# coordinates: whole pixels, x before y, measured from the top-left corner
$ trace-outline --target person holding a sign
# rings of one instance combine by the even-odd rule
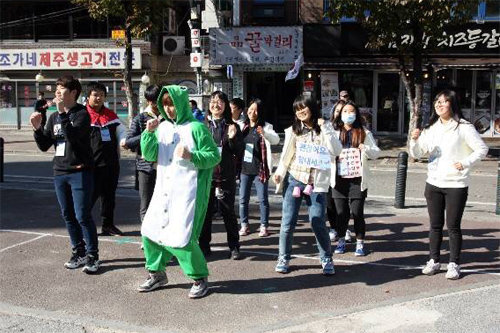
[[[57,111],[50,115],[46,127],[42,128],[42,113],[34,112],[29,119],[34,130],[34,137],[38,147],[42,151],[47,151],[52,145],[55,149],[55,155],[53,161],[55,191],[68,232],[73,254],[63,266],[68,269],[76,269],[83,266],[83,271],[88,274],[97,272],[100,266],[98,254],[98,240],[96,227],[91,214],[91,201],[93,182],[93,176],[92,172],[94,164],[90,142],[90,118],[84,106],[76,102],[81,92],[81,83],[72,76],[63,76],[56,81],[56,89],[54,103]]]
[[[244,124],[242,133],[245,146],[243,157],[241,164],[239,210],[241,222],[240,236],[244,236],[250,234],[248,215],[251,186],[253,182],[256,188],[260,206],[260,226],[259,237],[267,237],[269,234],[268,230],[269,218],[268,182],[272,168],[272,162],[271,145],[279,144],[279,135],[273,130],[273,126],[264,120],[264,109],[262,101],[257,98],[250,101],[247,113],[247,119]]]
[[[285,273],[289,271],[294,230],[296,225],[301,204],[304,198],[308,207],[309,217],[318,247],[323,274],[330,275],[335,273],[332,257],[331,244],[325,222],[326,195],[330,184],[330,173],[331,161],[341,152],[341,145],[334,132],[330,123],[320,119],[320,113],[317,103],[303,95],[299,95],[295,100],[293,106],[295,117],[292,126],[285,130],[285,140],[279,164],[273,178],[277,186],[276,191],[283,191],[283,198],[282,217],[279,242],[279,255],[275,271],[281,273]]]
[[[237,158],[241,158],[244,147],[241,131],[238,125],[234,123],[231,117],[231,112],[227,95],[220,91],[215,91],[211,96],[209,106],[207,121],[207,125],[212,135],[221,156],[221,161],[214,169],[208,206],[203,227],[199,241],[202,250],[206,256],[211,254],[210,244],[211,240],[213,211],[216,201],[218,204],[222,214],[227,234],[227,240],[230,252],[230,258],[237,260],[241,259],[238,229],[238,223],[234,209],[234,205],[236,188],[236,167],[234,161]]]
[[[488,148],[472,124],[464,119],[459,106],[457,93],[450,90],[445,90],[437,94],[434,103],[435,112],[430,115],[429,123],[422,131],[418,129],[412,130],[409,151],[412,157],[419,158],[425,154],[429,154],[428,170],[425,190],[424,194],[426,199],[430,222],[429,240],[430,246],[430,258],[421,273],[428,275],[432,275],[440,271],[440,249],[442,241],[445,216],[448,230],[450,257],[445,278],[454,280],[460,278],[460,255],[462,242],[461,221],[467,199],[471,166],[487,155]]]
[[[355,256],[366,256],[364,244],[366,225],[364,218],[364,205],[367,194],[369,175],[369,168],[368,159],[376,159],[379,155],[380,151],[371,132],[363,127],[359,109],[353,101],[347,101],[341,110],[340,115],[334,121],[334,127],[342,145],[341,154],[335,159],[332,169],[332,195],[337,213],[337,222],[339,238],[335,253],[342,254],[346,252],[346,243],[345,236],[351,211],[354,218],[354,227],[356,235],[356,245]]]
[[[336,241],[338,238],[336,219],[337,219],[336,215],[336,211],[334,201],[332,195],[332,189],[330,186],[327,197],[327,216],[329,221],[330,227],[329,236],[332,241]],[[345,104],[345,100],[339,99],[334,105],[332,109],[330,121],[333,126],[335,120],[340,114],[341,109]],[[350,233],[348,229],[346,232],[346,239],[348,235],[350,238]]]

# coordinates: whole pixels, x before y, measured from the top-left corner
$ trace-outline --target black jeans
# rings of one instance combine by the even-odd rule
[[[156,170],[152,170],[150,173],[138,170],[138,186],[140,198],[140,219],[142,224],[145,215],[149,206],[154,191],[156,180]]]
[[[119,165],[114,166],[96,167],[94,171],[94,188],[92,198],[92,208],[99,198],[101,202],[101,211],[102,227],[109,227],[114,225],[114,219],[115,197],[120,170]]]
[[[430,244],[430,258],[436,262],[440,262],[440,248],[442,243],[445,212],[446,210],[446,221],[449,237],[449,241],[450,261],[459,264],[459,260],[462,242],[461,221],[468,195],[468,187],[462,188],[440,188],[426,183],[424,195],[426,199],[430,222],[429,240]]]
[[[203,227],[200,235],[199,242],[200,247],[205,251],[209,249],[212,236],[212,220],[216,202],[218,203],[222,214],[225,227],[227,234],[227,240],[230,251],[240,247],[238,229],[238,224],[234,209],[235,197],[235,184],[224,184],[223,182],[222,187],[225,196],[221,199],[217,199],[215,195],[215,188],[213,184],[211,188],[208,206]]]
[[[336,230],[339,236],[340,237],[344,237],[348,227],[348,224],[350,217],[352,211],[354,222],[354,228],[356,235],[356,239],[365,239],[366,223],[364,217],[364,211],[365,195],[361,198],[354,198],[350,199],[334,198],[335,208],[337,213]]]
[[[335,230],[338,231],[337,228],[338,228],[336,222],[337,218],[336,216],[337,214],[335,206],[334,200],[332,197],[332,189],[330,186],[327,195],[327,201],[326,199],[327,207],[327,216],[330,226],[330,228]]]

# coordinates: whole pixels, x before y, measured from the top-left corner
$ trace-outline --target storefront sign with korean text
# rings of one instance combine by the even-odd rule
[[[215,65],[238,64],[293,64],[294,62],[302,52],[303,40],[302,27],[291,26],[289,27],[248,27],[225,29],[210,29],[210,64]]]
[[[328,150],[325,146],[301,142],[297,142],[296,147],[296,160],[298,164],[305,167],[325,170],[330,169],[331,165],[331,161],[330,154]]]
[[[0,50],[0,70],[30,70],[45,69],[49,70],[68,69],[122,69],[125,65],[125,50],[120,48],[102,48],[97,49],[79,48],[73,48],[71,49],[8,49]],[[133,48],[133,52],[132,69],[141,69],[141,57],[140,48]]]

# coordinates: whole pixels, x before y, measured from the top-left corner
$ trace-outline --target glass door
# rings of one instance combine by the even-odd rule
[[[400,77],[398,73],[377,73],[377,99],[375,107],[376,127],[376,134],[401,134],[401,119],[400,108],[401,102],[400,81]]]

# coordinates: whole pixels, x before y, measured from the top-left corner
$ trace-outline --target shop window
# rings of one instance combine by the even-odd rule
[[[456,87],[453,87],[457,94],[459,98],[460,107],[462,111],[464,118],[471,121],[472,94],[472,90],[473,72],[469,70],[457,70],[457,78]]]
[[[475,107],[474,118],[473,116],[474,125],[480,134],[484,134],[490,130],[491,112],[491,95],[492,91],[491,86],[491,77],[492,73],[488,71],[479,71],[478,70],[476,80]]]
[[[482,20],[499,20],[500,18],[500,1],[496,0],[486,0],[488,1],[481,2],[479,6],[479,16],[478,18]]]
[[[373,97],[373,72],[369,71],[350,71],[348,72],[341,72],[339,78],[339,91],[346,90],[349,92],[350,98],[357,104],[368,127],[370,128],[372,123],[372,115],[373,107],[372,103]]]
[[[500,73],[497,72],[495,76],[495,92],[496,106],[495,108],[493,120],[494,132],[495,135],[500,135]]]
[[[377,132],[399,132],[399,118],[400,120],[399,102],[400,77],[398,73],[380,73],[378,76],[378,89],[377,122]]]

